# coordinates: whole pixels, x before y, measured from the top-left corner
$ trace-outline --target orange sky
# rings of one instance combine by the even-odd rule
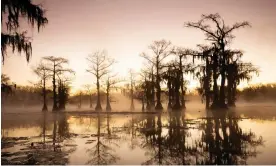
[[[154,40],[165,39],[170,40],[174,45],[191,48],[195,48],[196,44],[204,43],[204,36],[199,30],[188,29],[183,27],[184,22],[189,21],[197,21],[201,14],[219,13],[225,19],[227,24],[232,24],[237,21],[248,21],[252,24],[252,28],[238,30],[235,34],[237,37],[233,42],[232,47],[241,49],[245,51],[244,60],[250,61],[261,68],[261,72],[259,77],[253,79],[252,83],[269,82],[276,82],[276,77],[274,73],[276,69],[275,65],[272,63],[276,61],[273,48],[276,48],[276,1],[272,0],[245,0],[241,1],[237,0],[195,0],[191,1],[179,0],[89,0],[42,0],[34,2],[42,3],[47,11],[46,15],[50,23],[38,34],[35,30],[29,29],[33,38],[33,55],[29,64],[26,62],[25,57],[15,56],[11,54],[6,58],[4,66],[2,66],[2,72],[9,75],[13,81],[19,84],[27,84],[29,80],[33,80],[38,79],[32,72],[30,67],[37,64],[42,56],[61,56],[69,59],[70,65],[76,72],[76,76],[73,82],[73,92],[84,84],[93,83],[94,77],[85,71],[88,66],[86,60],[87,55],[101,49],[106,49],[109,55],[119,61],[114,67],[114,72],[120,72],[120,76],[125,76],[129,68],[133,68],[138,71],[143,63],[143,58],[139,57],[140,53],[146,50],[148,45]],[[197,82],[192,81],[191,87],[195,86]]]

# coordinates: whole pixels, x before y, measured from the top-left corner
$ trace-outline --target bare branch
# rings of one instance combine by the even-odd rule
[[[225,33],[226,35],[232,32],[233,30],[244,27],[250,27],[252,26],[248,23],[250,22],[245,21],[240,23],[236,23],[230,28],[225,28],[228,29]]]

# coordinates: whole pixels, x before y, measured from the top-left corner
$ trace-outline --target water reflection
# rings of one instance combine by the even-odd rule
[[[107,121],[107,139],[103,138],[106,136],[105,133],[101,133],[101,126],[103,118],[102,118],[100,114],[98,114],[97,117],[97,122],[98,120],[97,127],[96,141],[95,145],[88,149],[87,152],[88,153],[89,153],[90,158],[87,164],[98,165],[108,164],[115,163],[119,158],[116,154],[116,152],[112,146],[113,145],[119,146],[119,145],[113,142],[111,138],[112,135],[111,134],[109,122],[110,121],[110,117],[108,115],[106,119]]]
[[[197,134],[202,135],[197,139],[193,138],[190,132],[198,129],[192,123],[185,119],[185,114],[178,112],[171,112],[168,117],[168,127],[161,124],[161,115],[157,115],[157,117],[147,117],[143,127],[140,131],[145,137],[145,140],[142,146],[146,151],[146,155],[150,155],[150,159],[145,161],[144,164],[246,164],[246,160],[250,157],[254,157],[258,154],[256,148],[264,143],[264,142],[261,136],[257,136],[251,131],[247,132],[242,130],[238,123],[240,119],[236,118],[233,113],[221,112],[212,112],[213,116],[201,120],[197,126],[199,126]],[[168,128],[168,130],[166,134],[161,130]]]
[[[69,141],[73,141],[75,145],[75,149],[70,152],[66,151],[69,157],[73,155],[79,156],[83,156],[78,163],[83,164],[95,164],[99,165],[106,164],[118,164],[125,163],[126,158],[131,157],[125,154],[133,155],[133,160],[131,164],[235,164],[248,164],[249,160],[259,156],[260,148],[265,144],[264,140],[255,128],[248,129],[253,122],[241,119],[235,112],[227,111],[229,112],[207,112],[206,118],[188,119],[186,112],[170,112],[166,114],[146,115],[148,114],[134,115],[120,115],[100,114],[85,116],[72,116],[68,114],[45,113],[38,115],[37,126],[33,124],[24,126],[17,125],[10,127],[2,128],[2,132],[11,131],[17,128],[24,131],[24,128],[39,128],[39,132],[33,129],[31,135],[42,140],[44,150],[47,143],[51,144],[52,151],[56,154],[59,152],[65,153],[64,148]],[[266,138],[273,142],[276,137],[273,135]],[[77,157],[74,160],[66,161],[65,164],[73,164]],[[265,119],[261,123],[268,123]],[[8,135],[2,135],[4,138]],[[266,148],[261,150],[265,152]],[[21,135],[15,135],[20,137]]]
[[[237,118],[233,112],[219,112],[213,113],[213,118],[207,118],[203,124],[202,122],[202,138],[199,143],[201,149],[203,153],[203,158],[198,162],[201,164],[246,164],[246,160],[250,157],[256,157],[258,153],[256,149],[258,146],[263,145],[264,142],[261,136],[256,136],[253,131],[243,131],[238,122],[242,119]]]
[[[47,114],[46,112],[43,112],[43,122],[42,129],[43,143],[43,148],[47,147],[46,146],[45,142],[46,144],[46,128]]]
[[[161,115],[157,115],[157,118],[153,117],[147,117],[146,122],[144,127],[141,131],[145,136],[146,140],[143,146],[147,150],[146,154],[150,155],[150,159],[144,162],[144,164],[191,164],[190,157],[194,152],[195,154],[195,149],[190,147],[189,146],[186,141],[186,137],[189,137],[188,130],[186,126],[184,114],[180,112],[171,112],[168,117],[168,124],[163,124],[162,126]],[[165,132],[162,131],[165,130]]]

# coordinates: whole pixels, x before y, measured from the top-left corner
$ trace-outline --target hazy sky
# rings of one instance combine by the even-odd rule
[[[248,21],[252,24],[252,28],[240,29],[234,34],[237,36],[232,45],[235,48],[241,49],[245,51],[244,60],[250,61],[261,68],[261,72],[259,77],[253,79],[252,83],[267,82],[276,82],[276,67],[274,63],[276,62],[276,57],[273,49],[276,48],[276,1],[271,0],[188,0],[47,0],[41,1],[35,1],[41,3],[47,11],[46,15],[50,23],[38,34],[35,29],[29,29],[33,38],[33,55],[29,64],[26,62],[25,57],[15,56],[10,54],[2,68],[2,72],[9,75],[13,81],[19,84],[27,84],[29,80],[34,80],[38,78],[31,72],[31,67],[39,63],[41,57],[46,56],[61,56],[69,59],[70,65],[76,72],[76,76],[72,86],[76,89],[87,83],[93,83],[93,76],[85,71],[87,67],[86,57],[90,54],[101,49],[106,49],[109,55],[119,61],[114,67],[115,72],[120,72],[122,76],[125,76],[129,68],[133,68],[138,71],[143,64],[143,58],[139,57],[140,53],[146,50],[148,45],[154,40],[165,39],[170,40],[174,45],[186,47],[195,48],[196,44],[204,43],[204,38],[203,33],[197,30],[184,28],[183,25],[185,21],[197,21],[202,14],[219,13],[225,20],[227,24],[232,24],[237,21]],[[192,86],[197,83],[192,82]]]

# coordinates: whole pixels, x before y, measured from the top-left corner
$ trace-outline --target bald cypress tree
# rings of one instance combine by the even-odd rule
[[[230,26],[226,25],[225,22],[217,12],[216,14],[202,15],[200,20],[196,22],[189,22],[185,23],[186,27],[198,29],[204,33],[206,37],[206,40],[211,42],[213,46],[214,50],[212,58],[213,81],[214,83],[214,100],[212,106],[214,108],[227,108],[225,88],[227,77],[226,79],[227,69],[227,62],[229,61],[229,57],[227,53],[227,49],[229,45],[234,37],[233,32],[238,29],[250,26],[249,22],[243,21],[245,22],[236,23]],[[220,79],[220,85],[219,90],[217,83],[219,77]],[[216,91],[218,90],[218,97]]]

